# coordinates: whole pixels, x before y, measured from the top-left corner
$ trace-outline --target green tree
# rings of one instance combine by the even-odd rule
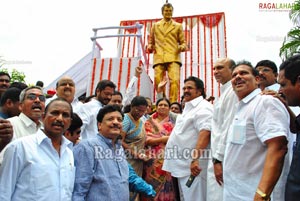
[[[297,53],[300,53],[300,0],[295,0],[294,3],[294,4],[289,14],[289,17],[292,22],[294,26],[287,34],[287,35],[284,39],[283,43],[280,49],[280,54],[279,52],[280,57],[284,60],[289,57]]]
[[[15,82],[21,82],[25,83],[25,77],[26,77],[24,73],[16,70],[17,69],[13,69],[11,73],[9,73],[8,69],[4,68],[1,68],[0,72],[1,71],[2,71],[6,72],[10,74],[11,78],[10,82],[12,83]]]

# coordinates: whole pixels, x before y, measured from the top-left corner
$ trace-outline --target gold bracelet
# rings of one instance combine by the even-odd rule
[[[262,192],[259,188],[257,188],[256,193],[261,196],[261,198],[265,201],[270,201],[271,199],[269,198],[271,197],[266,194],[267,193]]]

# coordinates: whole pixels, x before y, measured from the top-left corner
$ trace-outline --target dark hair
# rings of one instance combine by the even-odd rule
[[[86,97],[86,95],[84,94],[78,97],[79,102],[80,101],[85,101]]]
[[[173,105],[177,105],[179,108],[181,114],[182,112],[182,107],[180,103],[178,102],[174,102],[172,103],[171,103],[170,107]]]
[[[258,76],[259,74],[259,72],[252,66],[251,62],[244,60],[240,60],[242,61],[237,62],[235,66],[233,67],[232,71],[237,67],[241,65],[245,65],[249,67],[251,69],[252,73],[254,76]]]
[[[285,78],[291,81],[291,82],[294,86],[300,74],[300,54],[293,55],[295,56],[290,57],[283,62],[279,67],[280,71],[282,70],[286,71],[284,73]]]
[[[273,61],[269,60],[262,60],[260,61],[256,64],[255,69],[259,66],[265,66],[270,68],[274,71],[272,72],[277,74],[278,69],[276,65]]]
[[[105,89],[107,87],[109,87],[115,89],[116,87],[116,86],[112,81],[108,80],[103,80],[99,81],[97,85],[95,91],[95,95],[97,91],[98,88],[99,90],[100,91],[101,91]]]
[[[10,81],[11,77],[7,72],[1,71],[0,72],[0,76],[8,76]]]
[[[144,106],[148,106],[148,103],[145,97],[141,96],[137,96],[133,98],[131,102],[131,107],[143,105]]]
[[[131,105],[129,104],[123,107],[123,112],[125,113],[129,113],[131,109]]]
[[[174,9],[171,3],[167,3],[163,4],[163,6],[161,8],[161,12],[163,13],[165,7],[172,8],[173,11]]]
[[[158,99],[156,102],[156,108],[161,101],[166,101],[167,102],[169,107],[171,106],[171,104],[169,100],[166,98],[165,97]]]
[[[73,113],[72,118],[71,124],[69,128],[67,130],[71,132],[71,135],[73,135],[72,133],[77,129],[81,127],[83,124],[82,120],[78,115],[77,113]]]
[[[21,89],[15,87],[11,87],[9,88],[2,94],[0,102],[0,106],[3,106],[9,98],[12,102],[16,103],[15,102],[19,101],[19,96],[21,92]]]
[[[113,94],[114,95],[120,95],[123,100],[123,96],[121,92],[116,90],[115,90]]]
[[[45,84],[41,81],[37,81],[36,83],[36,87],[37,86],[43,87],[44,85]]]
[[[37,89],[41,91],[43,94],[43,91],[41,87],[37,86],[32,86],[28,87],[22,90],[20,94],[19,99],[20,103],[22,103],[25,99],[26,92],[32,89]]]
[[[124,116],[121,110],[121,109],[118,105],[112,104],[114,105],[107,105],[100,109],[97,115],[97,120],[98,122],[102,122],[104,117],[107,113],[111,113],[116,111],[120,113],[122,115],[122,119]]]
[[[13,87],[20,88],[18,89],[23,90],[28,87],[28,85],[22,82],[14,82],[10,84],[10,88]]]
[[[205,94],[204,84],[202,80],[198,78],[193,76],[190,76],[184,80],[184,84],[185,83],[189,81],[193,81],[194,82],[197,89],[200,90],[202,95],[205,100],[206,96],[206,92]]]
[[[46,108],[45,106],[45,111],[44,112],[46,116],[48,109],[52,104],[53,103],[59,101],[66,102],[70,107],[70,113],[72,118],[73,114],[73,109],[70,103],[65,100],[66,99],[60,98],[56,98],[52,100],[47,104]]]

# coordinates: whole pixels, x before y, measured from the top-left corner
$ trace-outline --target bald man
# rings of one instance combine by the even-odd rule
[[[52,100],[58,97],[64,99],[72,105],[74,113],[75,112],[77,112],[80,108],[82,106],[82,102],[81,102],[74,96],[75,94],[75,83],[71,77],[67,76],[64,76],[58,80],[56,84],[56,93],[53,97],[46,100],[46,105]]]
[[[222,165],[224,156],[225,148],[225,144],[229,127],[231,123],[234,116],[234,112],[233,108],[235,104],[238,100],[236,95],[232,89],[231,81],[231,77],[232,69],[235,65],[235,63],[232,59],[228,58],[219,58],[215,63],[213,67],[214,76],[217,82],[221,84],[220,91],[221,89],[221,95],[215,103],[214,105],[213,120],[211,136],[211,154],[213,158],[208,165],[207,188],[207,200],[213,201],[217,201],[222,200],[223,188],[223,170]]]

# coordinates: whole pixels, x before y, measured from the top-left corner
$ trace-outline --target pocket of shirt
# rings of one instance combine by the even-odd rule
[[[51,170],[52,167],[51,167],[47,165],[40,165],[34,164],[31,168],[31,180],[32,186],[34,190],[32,190],[38,194],[43,194],[45,191],[48,192],[54,191],[54,186],[59,182],[55,182],[56,177],[57,179],[57,174],[54,174],[55,170]]]
[[[236,144],[244,145],[243,144],[245,143],[246,139],[246,122],[242,120],[234,119],[233,124],[233,126],[231,136],[231,143]]]

